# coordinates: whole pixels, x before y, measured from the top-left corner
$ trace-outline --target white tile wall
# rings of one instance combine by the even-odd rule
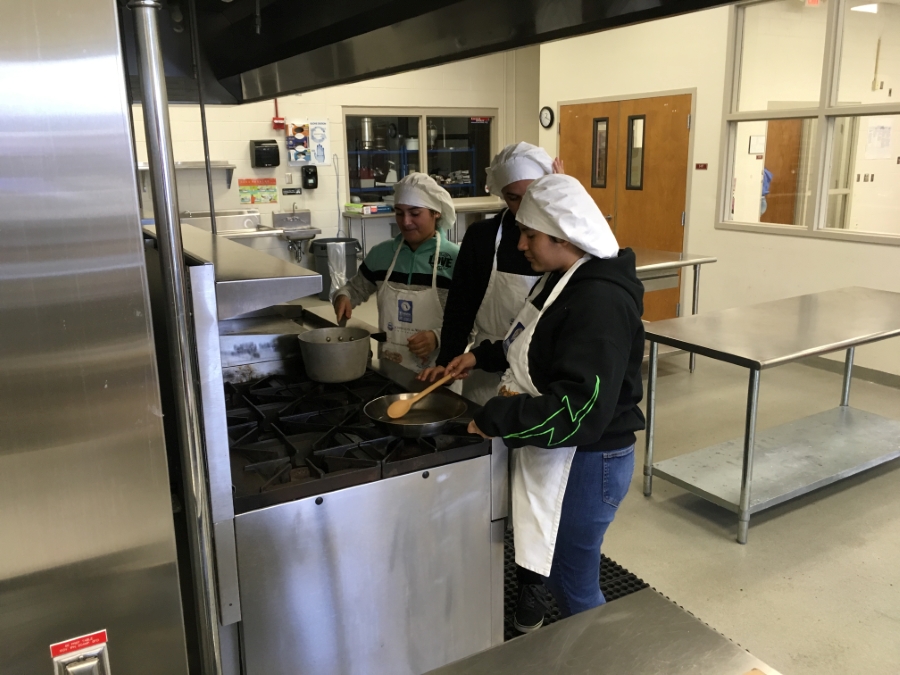
[[[514,87],[513,78],[506,78],[506,57],[502,53],[465,61],[279,99],[279,114],[289,120],[323,117],[330,122],[331,152],[338,156],[341,196],[337,196],[338,180],[334,165],[319,166],[319,187],[296,196],[280,195],[287,172],[293,174],[293,185],[300,185],[299,167],[288,167],[282,143],[282,165],[272,169],[255,169],[250,166],[249,141],[272,138],[282,140],[285,132],[272,130],[274,103],[270,101],[234,106],[208,106],[206,111],[211,160],[227,160],[236,166],[232,187],[226,188],[224,171],[213,171],[214,195],[217,210],[239,208],[238,178],[273,177],[278,180],[279,202],[276,206],[259,205],[264,224],[271,224],[271,212],[290,210],[295,201],[298,208],[311,210],[313,225],[323,230],[323,236],[335,236],[340,225],[339,206],[348,200],[343,117],[343,107],[469,107],[497,109],[497,136],[501,146],[516,139],[507,139],[505,107],[509,88]],[[202,133],[198,106],[172,105],[170,112],[175,161],[195,161],[203,159]],[[177,182],[180,210],[205,211],[209,209],[205,171],[195,170],[178,172]],[[135,105],[136,149],[139,163],[148,161],[141,107]],[[152,217],[152,201],[148,193],[143,193],[144,217]]]

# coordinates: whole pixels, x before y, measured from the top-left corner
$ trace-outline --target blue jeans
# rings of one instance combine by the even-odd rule
[[[562,617],[568,617],[606,603],[599,586],[601,547],[604,536],[629,488],[634,469],[634,445],[617,450],[608,451],[576,452],[565,491],[553,560],[549,577],[543,580],[553,595],[559,607]]]

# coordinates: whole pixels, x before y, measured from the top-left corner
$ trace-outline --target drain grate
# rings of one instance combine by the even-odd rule
[[[607,601],[612,601],[648,587],[649,585],[632,573],[604,555],[601,555],[601,563],[599,575],[601,589]],[[506,531],[504,539],[504,639],[508,640],[521,634],[513,626],[513,619],[517,598],[517,585],[514,547],[512,531]],[[545,616],[545,625],[560,620],[560,612],[552,596],[548,593],[550,608]]]

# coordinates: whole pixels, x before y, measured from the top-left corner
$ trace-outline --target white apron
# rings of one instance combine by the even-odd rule
[[[389,281],[404,241],[400,242],[386,275],[385,281],[377,294],[377,303],[379,315],[379,328],[387,334],[387,341],[379,344],[379,357],[398,363],[415,372],[434,365],[438,352],[437,348],[423,360],[408,350],[407,340],[419,332],[441,327],[443,316],[443,309],[440,303],[436,284],[441,238],[440,232],[436,231],[437,242],[434,257],[434,263],[431,289],[413,290],[395,286]]]
[[[548,449],[531,446],[512,449],[512,514],[516,564],[546,577],[550,573],[567,482],[576,447],[557,447]],[[569,269],[556,285],[540,311],[530,302],[526,302],[516,318],[504,341],[509,369],[504,373],[501,383],[508,390],[536,397],[541,395],[534,385],[529,373],[528,352],[535,328],[542,315],[560,294],[576,270],[592,256],[586,255]],[[545,274],[534,290],[533,294],[536,298],[545,285],[549,275]]]
[[[495,249],[490,279],[481,304],[475,318],[473,347],[479,345],[485,340],[492,342],[501,340],[505,337],[518,313],[522,308],[535,281],[540,275],[527,276],[497,271],[498,252],[503,232],[503,220],[507,211],[505,210],[501,216],[495,243]],[[501,375],[474,368],[466,379],[462,380],[462,395],[480,405],[484,405],[489,399],[496,395]]]

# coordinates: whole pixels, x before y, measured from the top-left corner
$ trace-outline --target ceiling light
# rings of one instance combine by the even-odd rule
[[[851,7],[851,11],[855,11],[876,14],[878,10],[878,6],[877,2],[872,4],[868,4]]]

